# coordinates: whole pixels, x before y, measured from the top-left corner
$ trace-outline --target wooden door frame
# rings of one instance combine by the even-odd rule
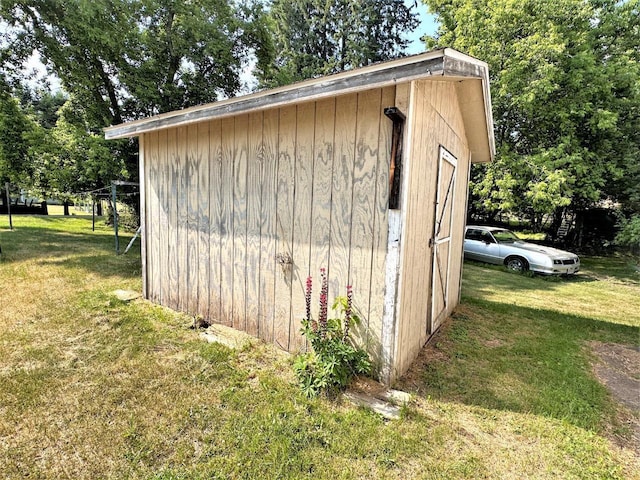
[[[433,334],[435,330],[436,318],[434,310],[434,301],[436,281],[437,253],[437,249],[438,245],[446,242],[438,243],[436,227],[438,223],[438,206],[441,200],[440,183],[442,164],[443,160],[449,162],[453,167],[453,172],[452,176],[445,199],[449,198],[449,202],[451,202],[451,210],[448,241],[450,246],[451,240],[451,233],[453,226],[453,208],[455,201],[455,190],[457,175],[458,160],[444,145],[439,145],[438,149],[437,164],[436,168],[434,213],[433,218],[432,233],[429,241],[431,249],[431,288],[426,329],[427,336]],[[447,267],[445,283],[443,288],[444,300],[444,307],[442,311],[437,313],[438,318],[447,309],[447,298],[449,289],[451,256],[451,251],[449,247],[447,262]]]

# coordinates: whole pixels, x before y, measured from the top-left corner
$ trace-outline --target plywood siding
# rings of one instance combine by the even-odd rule
[[[370,345],[375,356],[379,351],[384,289],[384,266],[387,243],[388,216],[387,212],[391,122],[383,114],[384,107],[394,106],[395,88],[391,87],[217,120],[144,135],[147,200],[146,238],[148,298],[170,307],[241,329],[293,352],[307,347],[298,330],[305,312],[304,289],[308,274],[314,278],[313,315],[317,315],[321,268],[327,268],[330,281],[329,299],[346,294],[346,284],[352,284],[355,304],[364,322],[358,333],[361,343]],[[278,263],[290,257],[292,264]]]
[[[410,112],[406,128],[410,135],[405,144],[408,149],[405,154],[404,213],[402,233],[402,242],[397,319],[396,357],[392,379],[405,371],[416,357],[419,351],[439,325],[432,322],[433,249],[431,243],[434,233],[439,153],[441,145],[457,158],[457,179],[453,199],[451,242],[445,248],[450,251],[450,261],[444,266],[448,271],[448,287],[445,318],[450,314],[457,303],[459,291],[463,232],[466,210],[467,176],[469,153],[454,83],[445,81],[423,80],[411,83]]]

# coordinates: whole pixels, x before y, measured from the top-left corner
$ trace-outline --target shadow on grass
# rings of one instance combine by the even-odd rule
[[[401,387],[419,396],[493,409],[547,416],[595,431],[602,431],[606,423],[615,423],[615,407],[608,392],[595,378],[591,371],[591,355],[585,343],[592,340],[629,344],[638,342],[640,330],[636,327],[610,323],[579,316],[476,299],[465,299],[454,315],[431,340],[407,375],[399,382]]]
[[[581,257],[581,270],[578,274],[566,276],[535,274],[532,272],[518,273],[509,271],[503,266],[484,263],[473,260],[465,259],[464,264],[506,273],[509,273],[512,279],[517,278],[525,279],[528,278],[546,282],[550,284],[563,282],[574,283],[591,282],[600,280],[604,278],[614,278],[622,282],[640,284],[640,259],[627,255],[612,255],[610,256],[585,256]]]
[[[482,290],[485,284],[492,290],[501,290],[517,292],[522,291],[544,290],[553,291],[567,284],[577,284],[598,282],[605,278],[613,278],[623,283],[640,285],[640,276],[630,264],[621,259],[611,257],[609,269],[603,265],[593,267],[595,263],[591,258],[585,260],[582,271],[575,275],[569,276],[548,276],[536,274],[529,272],[522,274],[507,271],[505,267],[466,260],[464,264],[466,269],[465,274],[469,282],[472,282],[477,290]],[[485,278],[488,271],[492,273],[490,280]]]
[[[90,227],[92,222],[74,217],[53,219],[43,216],[31,220],[31,225],[18,227],[13,231],[3,230],[0,239],[2,250],[1,263],[13,263],[27,261],[34,261],[43,266],[51,266],[69,269],[79,269],[103,276],[117,275],[130,278],[141,275],[139,239],[127,255],[116,255],[114,235],[107,229],[102,227],[93,232]],[[133,235],[126,233],[120,236],[120,246],[122,252]]]

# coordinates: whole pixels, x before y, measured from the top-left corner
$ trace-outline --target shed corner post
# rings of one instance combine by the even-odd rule
[[[401,222],[401,212],[397,210],[389,210],[388,238],[387,253],[385,265],[385,286],[382,331],[382,362],[380,378],[384,384],[389,385],[395,380],[396,372],[396,359],[397,313],[398,290],[400,267]]]

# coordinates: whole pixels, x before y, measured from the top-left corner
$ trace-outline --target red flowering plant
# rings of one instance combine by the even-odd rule
[[[353,308],[353,291],[351,285],[347,286],[347,295],[337,297],[331,308],[339,314],[339,318],[328,318],[328,284],[326,271],[323,267],[320,271],[321,279],[321,289],[319,303],[319,313],[317,321],[311,317],[312,276],[307,277],[305,293],[306,315],[302,322],[302,332],[312,346],[312,351],[299,354],[294,361],[294,370],[304,393],[310,397],[315,396],[322,392],[333,393],[344,389],[355,374],[369,374],[371,367],[371,363],[366,352],[354,345],[349,336],[350,327],[360,322],[360,318]]]

